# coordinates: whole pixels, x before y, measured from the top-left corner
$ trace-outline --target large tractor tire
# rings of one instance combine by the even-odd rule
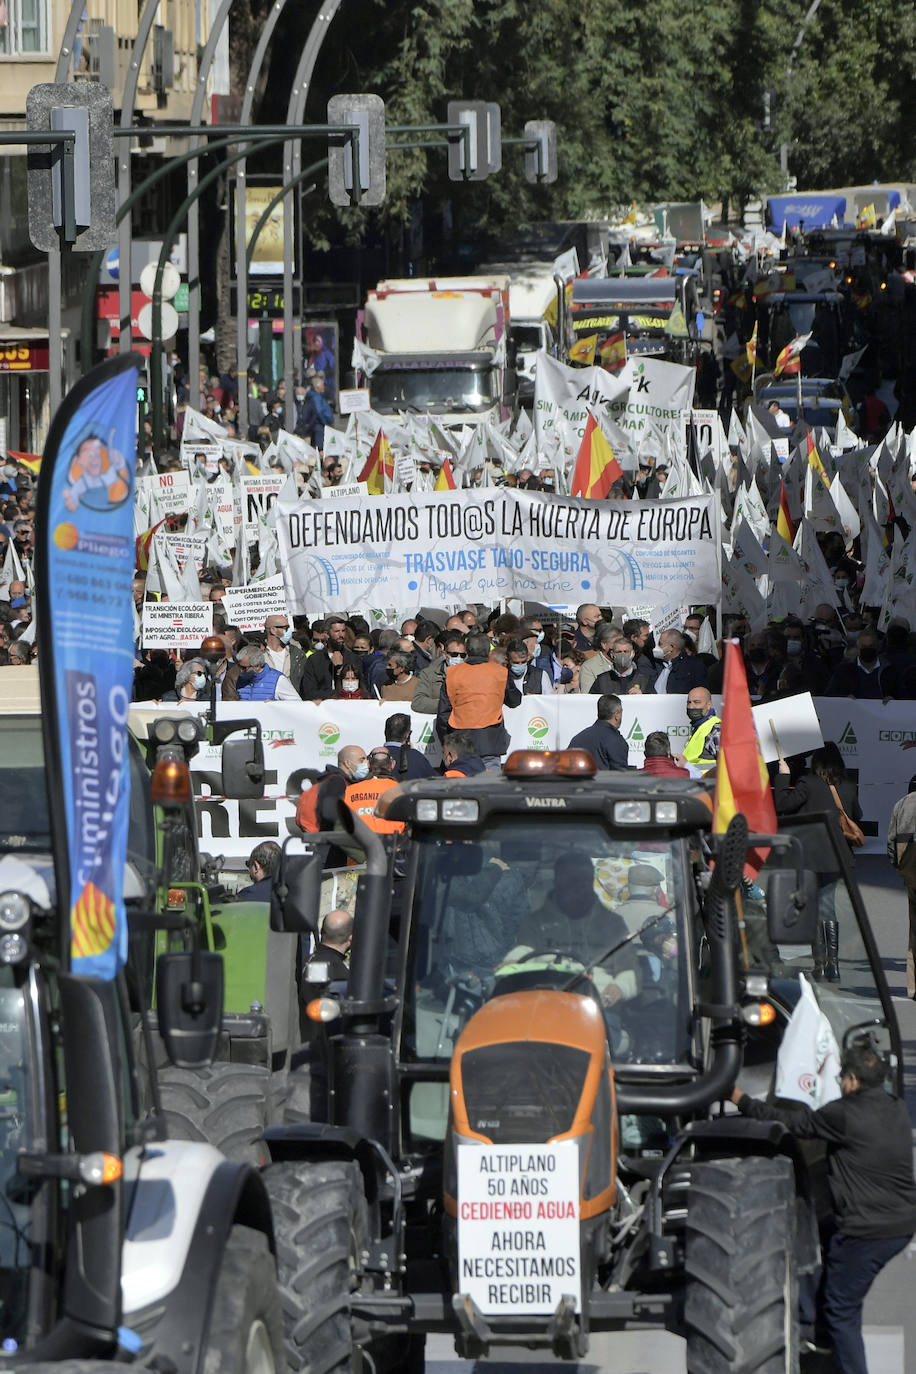
[[[169,1137],[212,1144],[232,1160],[260,1165],[264,1151],[260,1141],[265,1128],[270,1075],[266,1067],[218,1060],[206,1069],[180,1069],[169,1064],[158,1071],[159,1090]]]
[[[349,1374],[354,1362],[355,1351],[351,1318],[351,1296],[357,1287],[367,1233],[367,1210],[359,1166],[349,1160],[271,1164],[262,1174],[271,1200],[277,1249],[281,1299],[285,1326],[287,1363],[292,1374]]]
[[[274,1263],[266,1238],[262,1233],[237,1224],[232,1229],[222,1260],[214,1299],[206,1348],[204,1374],[284,1374],[286,1366],[283,1319]]]
[[[798,1374],[799,1365],[795,1239],[795,1195],[792,1163],[784,1158],[744,1157],[708,1161],[691,1165],[686,1228],[686,1321],[688,1374]]]

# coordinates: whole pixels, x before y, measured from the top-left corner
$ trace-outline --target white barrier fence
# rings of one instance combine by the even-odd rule
[[[346,744],[358,744],[367,749],[384,742],[384,721],[400,709],[397,703],[327,701],[320,703],[225,703],[218,708],[222,719],[258,716],[262,726],[267,774],[264,798],[241,802],[220,797],[219,750],[204,745],[191,764],[199,802],[201,846],[205,851],[230,857],[246,856],[260,840],[280,840],[295,832],[293,818],[304,769],[324,768]],[[888,819],[894,802],[906,792],[909,778],[916,773],[916,754],[901,749],[903,742],[916,741],[916,714],[911,703],[858,701],[835,698],[816,698],[815,703],[825,740],[835,740],[858,785],[868,852],[883,852]],[[520,707],[504,712],[513,748],[555,749],[567,746],[570,738],[596,720],[596,696],[525,697]],[[642,767],[644,738],[653,730],[666,730],[677,753],[690,735],[684,696],[647,696],[624,696],[622,732],[629,745],[631,766]],[[413,714],[412,743],[438,765],[440,753],[432,716]]]

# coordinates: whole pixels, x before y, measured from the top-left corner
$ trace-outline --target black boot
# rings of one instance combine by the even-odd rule
[[[826,944],[826,979],[830,982],[840,982],[840,975],[838,964],[838,923],[836,919],[830,919],[823,922]]]
[[[813,965],[812,976],[814,980],[821,981],[825,978],[827,952],[824,925],[819,919],[816,926],[815,937],[812,946]]]

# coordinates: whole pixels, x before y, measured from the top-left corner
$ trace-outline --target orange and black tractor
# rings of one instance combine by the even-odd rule
[[[364,1351],[378,1368],[422,1369],[426,1333],[451,1332],[459,1355],[482,1359],[514,1345],[577,1360],[587,1351],[591,1333],[647,1325],[686,1335],[688,1373],[798,1369],[797,1280],[818,1263],[817,1171],[782,1127],[746,1119],[723,1106],[737,1078],[753,1093],[772,1089],[776,1050],[812,964],[817,922],[841,910],[840,983],[811,983],[839,1041],[867,1033],[900,1074],[899,1031],[836,817],[800,816],[779,836],[749,836],[743,816],[715,837],[707,783],[598,771],[588,753],[512,754],[500,773],[414,781],[386,793],[387,816],[406,828],[390,838],[372,834],[349,813],[340,819],[367,858],[358,890],[349,982],[343,997],[316,996],[307,1009],[321,1030],[312,1071],[322,1082],[320,1118],[267,1132],[271,1161],[264,1176],[273,1201],[292,1369],[345,1370]],[[313,928],[325,836],[287,842],[275,893],[275,918],[289,928]],[[750,849],[767,857],[752,882],[744,873]]]

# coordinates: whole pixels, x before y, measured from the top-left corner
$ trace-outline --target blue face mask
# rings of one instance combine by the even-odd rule
[[[293,631],[291,627],[286,627],[288,628],[279,634],[280,641],[285,645],[287,645],[292,641]]]
[[[511,673],[517,677],[523,677],[527,671],[528,664],[511,664]]]
[[[367,779],[370,771],[368,760],[364,760],[353,769],[352,774],[353,780],[359,782]]]
[[[10,604],[11,608],[19,608],[24,607],[27,603],[27,599],[24,597],[18,597],[11,599]]]

